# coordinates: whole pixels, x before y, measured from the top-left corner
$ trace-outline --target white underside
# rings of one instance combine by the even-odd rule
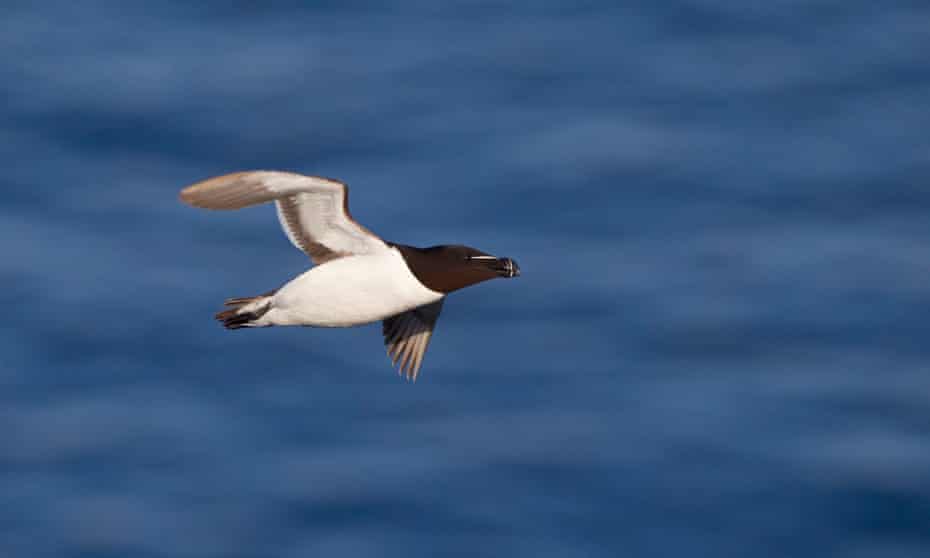
[[[304,325],[326,327],[346,327],[378,321],[419,306],[437,301],[445,295],[424,287],[409,270],[400,252],[394,248],[387,248],[369,254],[339,258],[313,268],[297,277],[279,289],[271,299],[271,309],[250,325],[258,327],[276,325]]]

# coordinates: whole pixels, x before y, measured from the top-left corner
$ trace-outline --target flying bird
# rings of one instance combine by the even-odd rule
[[[464,245],[442,245],[422,248],[386,241],[354,220],[348,211],[348,187],[338,180],[279,171],[250,171],[229,174],[208,179],[184,188],[179,199],[192,206],[218,210],[232,210],[273,201],[283,230],[293,245],[307,254],[315,265],[277,289],[257,296],[226,299],[224,310],[214,316],[228,329],[278,326],[348,327],[381,321],[387,353],[400,374],[411,380],[416,379],[446,296],[450,293],[474,284],[499,277],[512,278],[521,273],[514,259],[494,256]]]

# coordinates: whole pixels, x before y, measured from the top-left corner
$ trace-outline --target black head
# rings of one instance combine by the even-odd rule
[[[434,291],[448,293],[480,282],[499,277],[510,278],[520,276],[520,270],[515,261],[509,258],[493,256],[473,248],[460,245],[444,245],[425,248],[418,248],[401,245],[395,245],[402,253],[408,266],[421,283]]]

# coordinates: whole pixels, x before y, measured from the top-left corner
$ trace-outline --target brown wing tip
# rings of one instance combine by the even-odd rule
[[[204,207],[204,191],[214,185],[220,179],[225,179],[226,175],[222,177],[216,177],[195,183],[184,188],[179,192],[179,200],[188,205],[195,207]]]
[[[415,344],[406,347],[403,355],[401,359],[401,363],[398,371],[404,376],[407,381],[415,382],[417,378],[419,367],[417,362],[418,358]]]
[[[212,209],[214,205],[208,202],[209,191],[220,185],[226,184],[235,180],[245,175],[251,174],[257,171],[238,171],[218,176],[211,177],[187,186],[182,189],[179,193],[179,199],[184,203],[194,207]]]
[[[180,191],[179,196],[180,201],[188,205],[196,207],[196,192],[191,190],[197,185],[193,185],[184,188]]]
[[[412,353],[399,342],[386,347],[387,353],[391,360],[392,368],[396,366],[397,374],[409,382],[411,381],[415,383],[418,375],[419,366],[414,366]]]

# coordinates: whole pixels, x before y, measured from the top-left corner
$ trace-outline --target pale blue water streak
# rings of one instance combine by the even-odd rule
[[[929,72],[930,10],[923,2],[736,2],[685,0],[663,4],[606,2],[282,3],[272,7],[218,2],[143,4],[109,2],[10,4],[0,22],[2,201],[0,205],[0,301],[6,312],[0,336],[0,556],[922,556],[930,552],[930,377],[925,320],[930,310]],[[419,382],[407,385],[390,372],[378,329],[223,331],[209,318],[224,297],[262,293],[306,268],[306,259],[285,241],[268,206],[230,214],[199,213],[176,202],[178,188],[207,176],[244,168],[284,168],[339,177],[351,183],[354,216],[388,239],[420,245],[459,241],[518,259],[524,275],[459,292],[447,302]]]

